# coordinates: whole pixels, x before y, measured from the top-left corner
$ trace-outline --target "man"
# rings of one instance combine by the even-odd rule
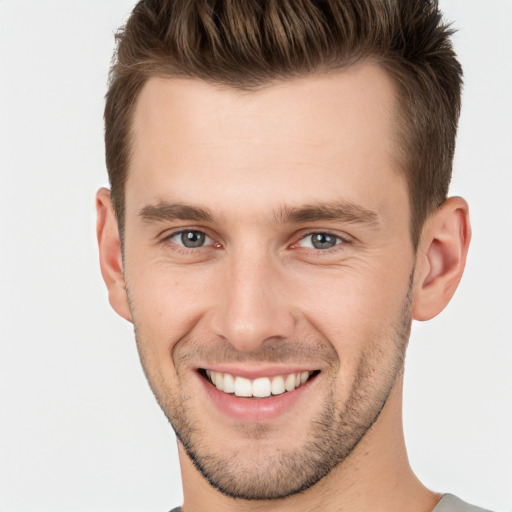
[[[152,390],[178,436],[185,512],[209,510],[336,511],[477,511],[451,495],[440,496],[421,485],[409,466],[402,432],[401,405],[404,359],[412,319],[427,320],[439,314],[449,302],[462,276],[470,239],[468,208],[463,198],[447,198],[460,104],[461,72],[435,1],[382,0],[278,1],[149,0],[138,3],[119,38],[105,110],[107,164],[112,190],[101,189],[96,197],[101,268],[113,308],[134,325],[140,358]]]

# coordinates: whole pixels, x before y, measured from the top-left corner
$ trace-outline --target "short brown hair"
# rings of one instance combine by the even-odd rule
[[[446,198],[450,181],[461,98],[462,71],[450,41],[452,30],[443,20],[437,1],[431,0],[141,0],[134,9],[125,26],[116,33],[117,46],[111,70],[105,110],[105,130],[106,160],[114,206],[122,237],[124,225],[124,190],[130,158],[130,138],[133,113],[139,92],[148,79],[155,76],[194,78],[243,90],[254,90],[279,80],[342,69],[364,59],[370,59],[385,69],[396,85],[399,108],[397,114],[398,158],[408,183],[411,208],[411,235],[415,247],[424,222],[429,213],[442,204]]]

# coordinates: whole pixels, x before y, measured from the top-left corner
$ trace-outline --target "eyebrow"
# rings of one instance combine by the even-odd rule
[[[377,227],[380,223],[380,218],[377,213],[362,206],[348,201],[337,201],[328,203],[297,206],[298,207],[284,207],[277,212],[273,220],[276,222],[287,223],[298,223],[322,221],[339,221],[354,224],[364,224],[373,227]]]
[[[158,204],[145,206],[139,211],[139,215],[144,222],[185,220],[214,223],[215,218],[211,211],[207,209],[181,203],[177,203],[159,202]]]
[[[278,209],[270,218],[271,224],[285,224],[290,223],[294,224],[323,221],[337,221],[355,224],[363,224],[372,227],[377,227],[380,223],[380,218],[377,213],[352,202],[344,201],[336,201],[328,203],[299,205],[301,206],[284,206]],[[144,206],[138,213],[144,222],[161,222],[179,220],[214,223],[217,221],[216,216],[207,208],[199,207],[182,203],[172,203],[161,201],[158,204]]]

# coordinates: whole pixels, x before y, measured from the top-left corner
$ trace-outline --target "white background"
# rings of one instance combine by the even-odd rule
[[[145,511],[165,512],[181,502],[181,488],[174,436],[155,402],[140,369],[131,326],[111,312],[98,268],[94,229],[94,192],[107,182],[104,162],[102,113],[108,67],[114,43],[113,33],[133,7],[132,0],[0,0],[0,512]],[[503,512],[512,512],[512,340],[511,331],[512,175],[512,2],[508,0],[443,0],[440,5],[459,30],[454,42],[465,70],[466,85],[452,193],[466,196],[472,207],[474,238],[465,278],[450,307],[438,318],[426,324],[415,324],[407,364],[405,406],[406,436],[413,468],[427,485],[437,490],[454,492],[469,501]]]

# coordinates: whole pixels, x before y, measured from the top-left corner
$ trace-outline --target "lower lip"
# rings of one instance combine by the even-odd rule
[[[199,376],[204,388],[210,399],[221,412],[237,420],[244,422],[258,423],[276,418],[291,409],[295,404],[304,394],[316,378],[309,380],[291,392],[285,392],[279,395],[272,395],[266,398],[250,398],[238,397],[233,394],[228,394],[219,390],[208,380],[202,376]]]

